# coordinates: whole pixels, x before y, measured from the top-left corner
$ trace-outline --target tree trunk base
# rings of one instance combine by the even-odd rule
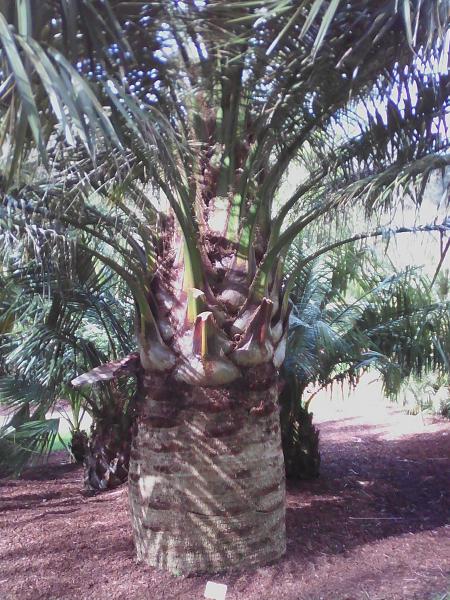
[[[88,437],[85,431],[75,430],[72,434],[72,438],[70,444],[70,451],[72,455],[74,461],[79,464],[83,464],[88,446],[89,442]]]
[[[308,412],[306,409],[301,408],[298,412],[298,420],[293,421],[283,433],[283,449],[285,464],[286,475],[287,479],[304,480],[310,480],[319,477],[320,473],[320,469],[321,457],[319,449],[319,431],[313,424],[313,414]]]
[[[89,494],[116,488],[127,481],[128,475],[131,440],[131,432],[130,427],[110,424],[108,426],[97,424],[92,431],[90,440],[85,449],[84,464],[84,479],[85,489]]]
[[[286,548],[285,531],[285,479],[280,437],[277,386],[273,380],[262,390],[251,390],[245,385],[223,388],[206,388],[183,386],[153,379],[145,382],[148,392],[138,422],[131,453],[129,484],[130,505],[138,559],[150,565],[184,575],[228,570],[273,562],[284,554]]]
[[[302,404],[302,397],[304,388],[293,375],[284,373],[286,382],[279,398],[281,410],[281,433],[286,475],[287,479],[307,480],[319,477],[321,458],[319,448],[319,430],[313,425],[313,414],[308,411],[308,406]]]

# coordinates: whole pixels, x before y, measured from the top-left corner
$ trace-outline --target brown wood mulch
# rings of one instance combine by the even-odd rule
[[[63,452],[53,456],[49,465],[31,468],[21,480],[0,480],[0,600],[142,600],[193,600],[203,598],[206,580],[228,584],[227,600],[450,600],[450,530],[449,519],[450,463],[450,425],[448,421],[433,419],[418,430],[409,427],[412,417],[388,408],[383,418],[373,421],[348,417],[320,423],[322,446],[322,476],[317,480],[288,486],[287,509],[288,548],[286,556],[278,563],[262,568],[207,577],[177,577],[137,564],[135,560],[128,516],[126,487],[91,498],[81,496],[82,474],[79,467],[69,464]],[[400,433],[389,435],[394,422],[398,424]]]

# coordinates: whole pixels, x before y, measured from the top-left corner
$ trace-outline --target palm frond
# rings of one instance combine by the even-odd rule
[[[381,372],[391,393],[399,389],[400,383],[412,373],[419,375],[434,369],[445,370],[445,361],[439,355],[438,347],[448,344],[448,300],[434,298],[429,281],[420,276],[417,270],[409,269],[399,274],[383,276],[383,268],[380,263],[358,251],[360,264],[355,271],[353,260],[348,261],[349,270],[342,272],[342,252],[328,257],[327,264],[317,262],[304,269],[291,293],[292,308],[286,361],[284,367],[287,373],[294,373],[302,385],[315,381],[323,385],[337,378],[354,377],[358,371],[374,366]],[[356,249],[347,249],[348,257],[355,256]],[[338,286],[334,274],[337,268],[339,272]]]
[[[58,434],[59,423],[59,419],[41,419],[27,421],[17,425],[6,424],[0,428],[0,471],[3,474],[14,474],[18,475],[29,462],[51,451]]]

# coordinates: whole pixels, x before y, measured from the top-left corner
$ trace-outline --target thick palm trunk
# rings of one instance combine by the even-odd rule
[[[129,493],[133,527],[138,558],[150,565],[183,574],[220,571],[228,568],[262,564],[275,560],[285,552],[285,480],[283,458],[281,448],[276,376],[272,372],[270,377],[252,389],[248,382],[241,381],[228,387],[209,388],[170,383],[162,377],[144,377],[144,399],[132,446],[129,480]]]
[[[278,558],[285,552],[285,479],[278,407],[278,372],[285,355],[289,307],[281,292],[279,265],[273,264],[267,274],[260,270],[257,279],[254,271],[264,252],[260,244],[247,250],[235,241],[208,231],[206,220],[201,224],[200,241],[189,238],[189,228],[181,232],[169,218],[164,223],[165,240],[157,272],[145,291],[134,289],[139,309],[136,321],[138,353],[99,367],[74,379],[71,384],[79,386],[133,374],[137,377],[140,398],[130,459],[129,482],[131,513],[138,558],[150,565],[185,574],[220,571],[231,568],[265,564]],[[211,223],[222,204],[218,203],[204,208]],[[248,286],[254,275],[256,282],[253,287]]]

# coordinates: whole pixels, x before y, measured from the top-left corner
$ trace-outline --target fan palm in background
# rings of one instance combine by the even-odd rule
[[[14,412],[2,429],[2,450],[0,459],[3,470],[21,470],[32,457],[52,448],[58,431],[59,419],[46,417],[62,400],[69,401],[71,414],[67,415],[72,433],[71,448],[74,456],[85,463],[85,482],[88,489],[106,489],[123,482],[127,477],[133,408],[131,386],[114,383],[98,384],[91,394],[68,387],[67,378],[73,377],[83,370],[98,366],[110,358],[129,352],[131,347],[130,307],[116,297],[121,290],[114,273],[80,249],[66,248],[66,256],[70,256],[70,263],[48,261],[38,262],[30,257],[26,265],[23,257],[28,248],[15,244],[14,253],[3,251],[10,258],[4,269],[4,289],[9,291],[9,303],[3,302],[3,320],[11,321],[14,316],[14,325],[2,337],[2,355],[5,371],[0,379],[0,402]],[[85,410],[92,416],[93,424],[90,441],[80,428],[82,416]]]
[[[285,354],[290,292],[298,276],[314,259],[350,241],[387,233],[373,224],[344,238],[334,237],[310,247],[282,287],[286,253],[298,235],[358,205],[375,215],[409,197],[418,204],[431,172],[447,167],[449,84],[445,41],[448,30],[449,1],[397,1],[290,0],[125,2],[116,0],[44,1],[37,4],[20,0],[0,3],[1,72],[3,228],[38,241],[56,239],[59,230],[86,234],[77,244],[120,276],[134,297],[140,367],[138,388],[142,401],[132,448],[129,483],[132,519],[138,557],[150,564],[185,573],[264,563],[284,553],[284,478],[277,408],[278,371]],[[125,358],[72,381],[82,386],[135,369],[136,357]],[[304,179],[292,194],[275,201],[287,168],[295,158],[304,167]],[[448,220],[399,230],[448,232]],[[34,159],[35,169],[25,168]]]

